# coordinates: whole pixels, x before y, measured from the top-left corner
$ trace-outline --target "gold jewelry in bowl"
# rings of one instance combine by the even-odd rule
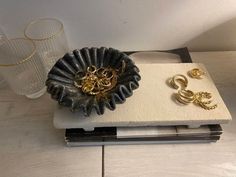
[[[87,70],[88,73],[95,73],[97,69],[96,70],[96,66],[92,65],[88,67]]]
[[[120,70],[123,70],[124,72],[125,66],[126,66],[124,61],[122,61],[122,65],[121,68],[118,69],[114,69],[110,67],[104,68],[106,67],[102,67],[97,69],[96,66],[92,65],[88,67],[87,66],[86,72],[80,71],[75,74],[74,81],[74,86],[82,90],[84,93],[92,95],[104,95],[104,93],[110,90],[116,86],[117,82],[118,74]]]
[[[205,72],[197,68],[195,68],[191,70],[188,72],[188,74],[190,77],[198,79],[202,79],[202,76],[206,74]]]
[[[90,83],[85,83],[82,87],[82,91],[85,93],[89,93],[90,92],[94,89],[94,85]]]

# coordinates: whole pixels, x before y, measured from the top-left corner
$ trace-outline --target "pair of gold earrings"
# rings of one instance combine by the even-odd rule
[[[187,77],[186,77],[183,75],[179,74],[175,76],[171,79],[171,85],[176,89],[180,88],[179,87],[176,83],[177,81],[180,82],[181,86],[182,86],[186,88],[188,84],[188,80]],[[206,74],[205,72],[197,68],[195,68],[187,72],[190,77],[193,78],[198,79],[202,79],[202,76]]]
[[[180,74],[176,74],[178,75],[173,76],[170,81],[170,85],[174,88],[178,90],[177,94],[176,92],[175,95],[175,99],[180,103],[186,105],[190,103],[193,103],[201,107],[206,110],[211,110],[216,108],[217,106],[217,104],[211,104],[212,102],[211,97],[212,99],[212,97],[211,93],[205,92],[196,92],[196,93],[192,91],[187,89],[188,84],[188,80],[186,76]],[[204,72],[196,68],[188,72],[189,76],[191,73],[192,78],[195,78],[200,79]]]

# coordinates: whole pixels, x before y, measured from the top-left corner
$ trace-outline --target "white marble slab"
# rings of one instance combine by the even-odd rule
[[[57,128],[83,128],[87,130],[91,130],[95,127],[106,127],[113,126],[117,127],[138,126],[158,126],[181,125],[196,126],[207,124],[218,124],[227,123],[231,120],[231,116],[213,82],[208,72],[202,80],[193,79],[188,77],[189,83],[187,88],[195,92],[204,91],[212,93],[214,102],[219,106],[213,110],[206,110],[193,104],[185,105],[181,105],[177,104],[172,95],[178,91],[169,86],[168,81],[171,77],[177,74],[182,74],[187,75],[188,71],[194,68],[199,68],[204,71],[207,72],[206,68],[202,64],[194,63],[182,63],[178,64],[138,64],[141,76],[140,86],[134,93],[132,97],[128,98],[124,104],[118,105],[115,111],[106,110],[104,115],[99,116],[94,113],[89,117],[84,117],[81,112],[74,113],[70,112],[68,108],[57,107],[54,114],[54,126]]]

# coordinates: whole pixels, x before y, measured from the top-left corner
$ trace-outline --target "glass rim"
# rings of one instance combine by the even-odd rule
[[[37,41],[41,41],[48,40],[55,37],[56,36],[63,32],[63,23],[59,20],[55,18],[39,18],[35,20],[33,20],[29,23],[27,25],[24,30],[24,36],[29,39]],[[39,38],[34,38],[29,36],[31,35],[27,34],[28,28],[32,25],[41,21],[45,21],[43,20],[52,20],[57,22],[61,25],[60,26],[59,30],[54,32],[54,33],[47,37]]]
[[[31,59],[35,54],[36,52],[36,46],[34,42],[33,41],[26,38],[11,38],[13,39],[8,39],[5,41],[4,42],[1,46],[2,46],[6,43],[12,41],[22,40],[27,41],[31,43],[33,47],[33,49],[32,53],[18,62],[9,64],[1,64],[0,62],[0,67],[7,67],[16,66],[24,63]]]

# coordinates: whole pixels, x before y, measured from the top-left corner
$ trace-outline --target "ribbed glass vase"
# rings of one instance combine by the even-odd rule
[[[31,98],[36,98],[42,95],[46,91],[45,86],[46,72],[44,66],[40,57],[37,53],[35,44],[30,40],[23,38],[15,38],[17,39],[6,40],[0,47],[0,73],[9,86],[16,94],[28,96],[26,97]]]

